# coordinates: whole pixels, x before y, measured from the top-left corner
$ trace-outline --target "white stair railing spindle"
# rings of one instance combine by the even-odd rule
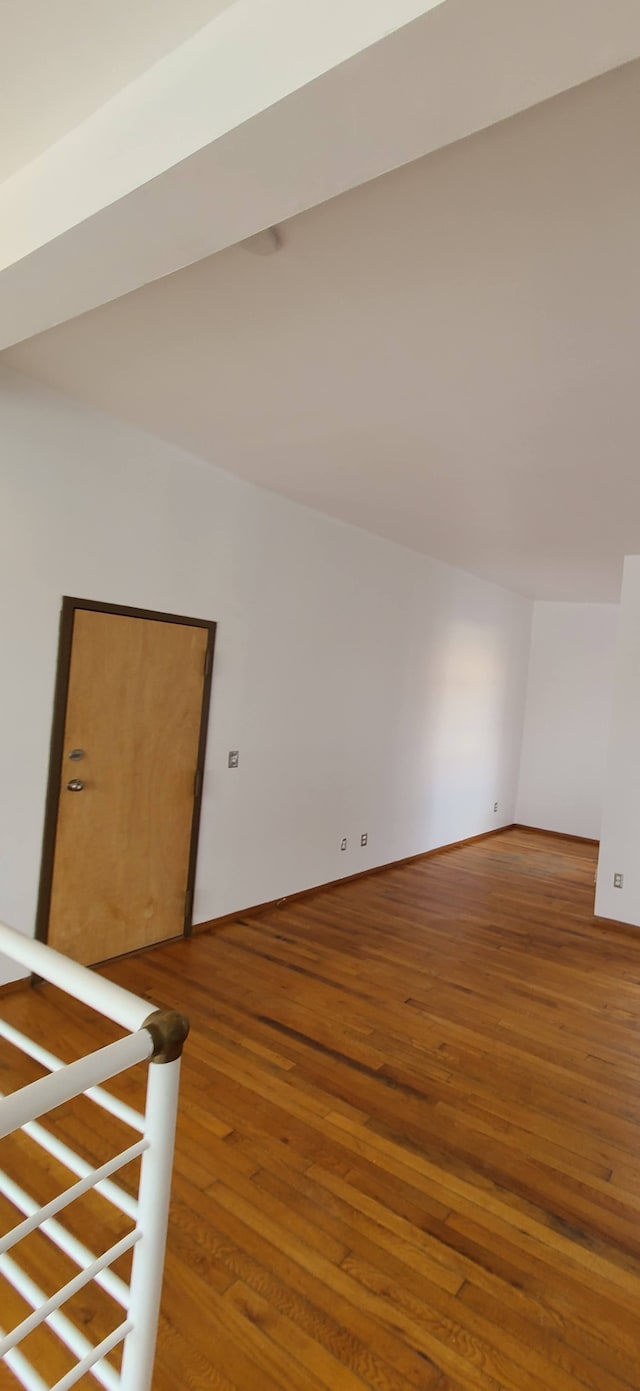
[[[0,1020],[0,1039],[49,1070],[46,1075],[6,1096],[0,1093],[0,1140],[18,1129],[37,1147],[76,1175],[77,1180],[43,1205],[27,1194],[8,1170],[0,1169],[0,1192],[24,1217],[0,1238],[0,1273],[33,1310],[12,1329],[0,1329],[0,1357],[25,1391],[69,1391],[88,1373],[108,1391],[151,1391],[166,1238],[182,1046],[188,1031],[188,1021],[170,1010],[149,1014],[149,1004],[43,945],[26,938],[0,923],[0,953],[127,1030],[125,1037],[68,1064],[20,1031]],[[39,1120],[77,1096],[86,1096],[136,1133],[135,1141],[96,1167]],[[56,1218],[93,1190],[134,1222],[133,1228],[99,1257]],[[48,1296],[9,1253],[35,1231],[54,1243],[80,1270],[55,1293]],[[93,1283],[100,1285],[122,1320],[95,1347],[64,1311],[65,1303]],[[33,1366],[19,1346],[37,1327],[46,1325],[74,1356],[75,1364],[51,1387],[45,1369]],[[140,1063],[149,1063],[144,1117],[100,1085]],[[141,1162],[137,1198],[113,1181],[111,1176],[140,1157]],[[128,1250],[134,1251],[129,1285],[110,1268]],[[123,1347],[121,1372],[106,1358],[122,1342]]]
[[[50,1071],[56,1071],[68,1066],[63,1061],[19,1031],[0,1019],[0,1036],[33,1059],[39,1062]],[[145,1117],[101,1087],[89,1088],[85,1094],[90,1099],[134,1129],[142,1132],[145,1127]]]
[[[141,1030],[71,1063],[65,1068],[41,1078],[4,1098],[0,1115],[0,1139],[29,1122],[37,1119],[66,1102],[84,1093],[97,1082],[106,1081],[151,1056],[152,1044],[147,1030]]]

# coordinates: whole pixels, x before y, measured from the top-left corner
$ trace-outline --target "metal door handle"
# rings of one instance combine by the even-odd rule
[[[75,779],[71,779],[67,784],[67,790],[74,792],[81,792],[84,788],[84,784],[81,780]]]

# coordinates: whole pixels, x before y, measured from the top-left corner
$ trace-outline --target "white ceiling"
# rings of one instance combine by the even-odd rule
[[[2,0],[0,20],[0,182],[39,154],[82,121],[118,91],[231,4],[230,0],[113,0]]]
[[[6,348],[241,241],[250,235],[640,57],[640,4],[633,0],[414,0],[237,0],[0,185],[0,347]],[[28,54],[21,79],[32,96],[35,83]],[[150,28],[164,16],[160,5],[149,13]]]
[[[262,259],[235,247],[24,343],[5,355],[8,363],[199,454],[217,465],[309,505],[516,589],[543,598],[614,601],[618,598],[622,555],[640,550],[640,390],[640,324],[638,132],[640,128],[640,62],[626,66],[290,220],[282,252]]]

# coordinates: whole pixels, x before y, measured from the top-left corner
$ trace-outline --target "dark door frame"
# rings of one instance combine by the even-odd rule
[[[86,610],[207,629],[208,635],[205,663],[190,848],[183,929],[183,936],[191,936],[193,896],[194,891],[211,692],[216,623],[194,618],[127,606],[64,596],[61,609],[57,666],[54,697],[40,877],[36,922],[36,939],[46,943],[48,934],[61,780],[61,774],[75,611]]]

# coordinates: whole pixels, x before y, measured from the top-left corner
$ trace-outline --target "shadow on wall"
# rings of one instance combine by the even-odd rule
[[[487,624],[455,621],[443,629],[439,646],[426,663],[422,679],[425,701],[424,741],[419,752],[421,771],[421,803],[419,814],[425,848],[465,838],[500,823],[505,774],[509,764],[510,734],[510,695],[509,666],[504,635]],[[497,816],[492,809],[496,801],[500,804]]]

